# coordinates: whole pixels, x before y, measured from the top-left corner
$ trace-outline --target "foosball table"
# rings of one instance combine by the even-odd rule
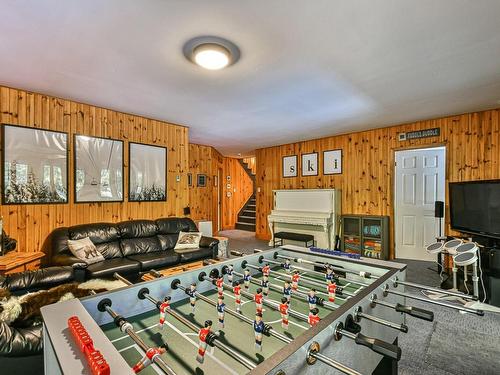
[[[406,265],[378,260],[353,259],[313,252],[306,248],[287,246],[236,258],[172,276],[163,276],[153,271],[152,276],[158,276],[150,281],[133,284],[119,275],[114,275],[125,283],[126,287],[76,300],[71,300],[44,307],[42,313],[44,320],[44,353],[46,374],[92,374],[100,372],[90,367],[82,350],[69,332],[68,319],[77,317],[92,340],[93,346],[105,360],[111,374],[227,374],[346,374],[397,373],[397,362],[402,354],[398,344],[398,334],[408,332],[407,315],[427,321],[433,321],[433,312],[406,305],[405,286],[420,287],[405,281]],[[482,314],[477,310],[455,307],[471,313]]]

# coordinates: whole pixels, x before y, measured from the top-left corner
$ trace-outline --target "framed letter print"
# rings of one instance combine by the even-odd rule
[[[67,133],[10,125],[3,125],[3,149],[2,172],[3,189],[2,200],[3,204],[19,204],[68,203],[68,154]]]
[[[75,202],[112,202],[123,201],[123,141],[79,135],[74,135],[74,142],[75,168]]]
[[[135,143],[129,142],[129,201],[166,201],[167,171],[167,149],[164,147]]]
[[[310,153],[308,154],[302,154],[302,163],[301,167],[302,171],[302,176],[317,176],[318,174],[318,153]]]
[[[284,156],[283,159],[283,177],[296,177],[297,175],[297,155],[293,155],[291,156]]]
[[[206,182],[207,176],[204,174],[198,174],[197,177],[197,186],[200,187],[206,187]]]
[[[323,156],[323,170],[324,168],[323,175],[342,174],[342,150],[340,149],[334,150],[324,151]]]

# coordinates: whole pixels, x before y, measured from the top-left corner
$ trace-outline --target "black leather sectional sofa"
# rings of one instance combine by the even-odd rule
[[[195,232],[199,230],[190,218],[163,218],[155,220],[136,220],[117,223],[99,223],[57,228],[48,237],[43,246],[43,251],[46,255],[46,264],[52,266],[69,266],[84,271],[86,279],[111,276],[115,272],[122,274],[138,273],[144,271],[163,268],[197,260],[217,257],[218,240],[210,237],[202,237],[199,248],[179,251],[174,250],[180,231],[187,232]],[[72,255],[67,246],[68,239],[76,240],[89,237],[106,260],[88,265]]]

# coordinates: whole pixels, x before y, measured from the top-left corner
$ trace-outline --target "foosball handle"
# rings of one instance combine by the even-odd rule
[[[361,333],[357,333],[355,340],[356,344],[365,346],[369,348],[375,352],[380,354],[386,357],[394,359],[399,361],[401,357],[401,348],[396,345],[390,344],[384,341],[374,338],[365,336]]]
[[[398,312],[405,313],[411,316],[428,321],[432,322],[434,319],[434,313],[431,311],[411,306],[402,305],[398,303],[395,306],[395,310]]]

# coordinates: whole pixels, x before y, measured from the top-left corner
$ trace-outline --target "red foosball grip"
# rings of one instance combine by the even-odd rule
[[[88,333],[80,321],[77,316],[73,316],[68,319],[68,327],[78,347],[85,356],[88,365],[91,371],[92,375],[110,375],[110,367],[99,351],[94,348],[93,341]]]

